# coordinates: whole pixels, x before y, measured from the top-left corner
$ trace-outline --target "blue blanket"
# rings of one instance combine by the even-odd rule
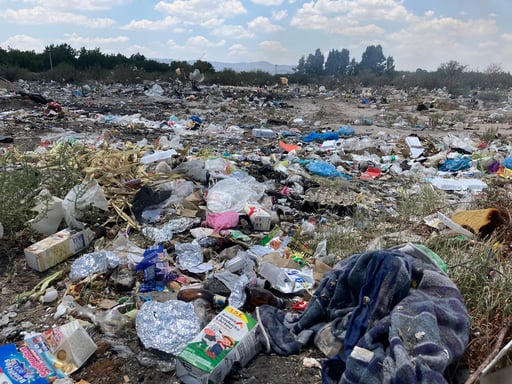
[[[264,350],[282,355],[298,353],[318,330],[327,323],[331,323],[333,335],[343,343],[343,350],[323,363],[322,380],[323,384],[344,383],[363,383],[367,384],[394,383],[443,383],[445,370],[463,355],[469,338],[470,319],[461,294],[450,278],[425,256],[397,249],[389,249],[354,255],[338,263],[333,270],[325,275],[303,314],[295,317],[271,306],[258,307],[256,314],[260,323],[257,335]]]

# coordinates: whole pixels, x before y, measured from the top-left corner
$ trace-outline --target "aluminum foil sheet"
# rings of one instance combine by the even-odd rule
[[[137,314],[136,321],[136,327],[137,335],[146,348],[153,348],[174,355],[178,355],[185,347],[201,330],[200,324],[196,314],[192,303],[184,302],[176,300],[172,300],[165,302],[149,301],[144,303]]]
[[[112,269],[120,265],[121,261],[115,252],[108,251],[99,251],[90,253],[81,256],[72,263],[70,273],[70,280],[76,281],[96,273],[101,273],[106,272],[109,268]]]

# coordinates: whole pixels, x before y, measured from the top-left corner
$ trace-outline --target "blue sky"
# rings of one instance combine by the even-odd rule
[[[485,71],[491,64],[500,66],[503,70],[512,72],[512,4],[509,0],[321,0],[315,1],[287,0],[161,0],[0,0],[0,47],[42,52],[45,46],[66,43],[75,48],[99,49],[105,53],[120,53],[127,56],[138,52],[149,58],[164,58],[178,60],[201,60],[233,63],[265,60],[275,64],[296,65],[300,57],[313,53],[319,47],[326,57],[330,49],[348,49],[351,57],[358,61],[367,46],[381,44],[385,56],[393,56],[397,70],[436,69],[442,63],[455,60],[473,70]]]

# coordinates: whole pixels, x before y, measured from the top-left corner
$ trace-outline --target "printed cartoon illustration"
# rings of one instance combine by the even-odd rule
[[[220,331],[216,331],[207,327],[204,331],[204,335],[201,341],[207,346],[206,351],[206,355],[211,358],[214,359],[224,351],[227,351],[235,346],[235,341],[232,337],[227,335],[223,335]]]
[[[228,350],[234,347],[235,343],[234,339],[231,337],[223,334],[221,340],[217,340],[217,343],[211,346],[207,353],[207,355],[213,359],[217,358],[217,356],[221,353],[226,350]]]

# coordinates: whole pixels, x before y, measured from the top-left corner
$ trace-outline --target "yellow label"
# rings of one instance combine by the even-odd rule
[[[243,322],[248,323],[248,320],[246,315],[242,312],[233,307],[229,306],[226,308],[227,312],[228,312],[232,314],[242,320]]]

